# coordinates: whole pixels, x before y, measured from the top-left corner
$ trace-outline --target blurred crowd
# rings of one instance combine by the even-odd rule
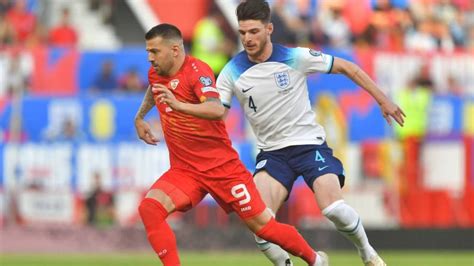
[[[367,47],[396,52],[404,51],[431,52],[437,51],[450,52],[460,49],[474,50],[474,2],[467,0],[412,0],[408,1],[384,0],[359,1],[345,0],[299,1],[285,0],[273,0],[273,21],[275,28],[274,41],[298,45],[306,45],[311,44],[331,46],[335,48],[344,49],[355,47]]]
[[[369,0],[363,1],[345,0],[269,0],[273,10],[272,19],[274,25],[273,42],[294,46],[329,47],[340,50],[359,49],[374,49],[393,52],[400,52],[404,51],[420,53],[470,51],[474,51],[474,1],[468,0]],[[50,19],[52,10],[46,11],[48,5],[36,0],[0,0],[0,50],[10,47],[24,47],[29,48],[41,46],[58,47],[74,47],[80,49],[80,33],[71,21],[71,13],[68,5],[54,10],[56,19]],[[214,0],[209,2],[208,13],[196,24],[192,39],[186,41],[186,45],[196,57],[206,60],[217,75],[228,60],[240,49],[235,29],[231,27],[230,18],[226,18]],[[104,62],[101,70],[90,89],[91,92],[142,92],[146,87],[145,73],[138,73],[136,69],[129,69],[125,75],[117,76],[114,71],[114,62],[111,60]],[[89,9],[99,12],[102,22],[112,24],[115,0],[102,1],[88,0]],[[28,69],[23,69],[23,75],[11,79],[12,86],[28,87]],[[17,69],[28,63],[28,59],[23,59],[19,57],[11,62],[11,72],[18,73]],[[7,88],[11,92],[15,88]]]
[[[73,47],[77,45],[78,39],[77,30],[70,24],[70,10],[66,8],[61,9],[61,18],[58,23],[50,26],[44,24],[40,18],[40,8],[39,1],[29,0],[0,0],[0,47],[11,46],[17,46],[32,47],[40,45],[44,45],[68,47]]]

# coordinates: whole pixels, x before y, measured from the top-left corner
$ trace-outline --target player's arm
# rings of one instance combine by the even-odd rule
[[[155,105],[155,101],[153,97],[151,86],[149,86],[146,92],[138,111],[135,117],[135,127],[139,138],[148,144],[152,145],[156,145],[159,141],[153,134],[150,125],[143,119],[146,115]]]
[[[378,87],[375,83],[360,67],[355,64],[351,62],[334,56],[334,60],[332,68],[331,73],[343,74],[348,77],[358,85],[367,91],[377,102],[380,105],[382,113],[387,122],[391,124],[391,117],[399,124],[403,127],[405,114],[402,109],[391,101]]]
[[[176,111],[184,113],[200,118],[211,120],[221,120],[224,118],[225,110],[226,108],[220,102],[219,98],[205,97],[207,98],[203,102],[198,104],[186,103],[178,101],[172,92],[165,86],[161,84],[154,84],[152,88],[153,92],[158,94],[158,98],[161,103],[165,103],[171,108]]]

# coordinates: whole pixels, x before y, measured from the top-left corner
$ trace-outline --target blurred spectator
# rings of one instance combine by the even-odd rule
[[[433,19],[433,37],[435,38],[437,45],[437,49],[446,52],[452,52],[454,49],[454,41],[450,32],[448,25],[444,23],[440,20],[439,19],[435,19],[434,21]]]
[[[7,45],[11,45],[11,44],[15,43],[16,36],[15,35],[15,30],[11,24],[8,20],[6,20],[5,14],[1,13],[0,14],[0,47]]]
[[[402,40],[404,34],[400,32],[402,26],[399,22],[400,17],[405,14],[398,9],[393,7],[391,1],[385,0],[377,0],[374,4],[374,10],[370,18],[370,25],[372,32],[371,40],[377,48],[381,48],[385,50],[395,50],[399,49],[400,44],[395,42],[399,42],[401,38]]]
[[[140,76],[138,72],[135,68],[130,68],[124,75],[120,80],[119,85],[120,83],[120,89],[125,92],[142,92],[146,89],[145,86],[146,86],[144,82],[142,81]]]
[[[213,4],[210,8],[209,15],[200,19],[194,29],[193,35],[191,52],[193,56],[206,62],[211,68],[216,76],[218,75],[231,56],[234,52],[236,47],[235,42],[228,38],[223,30],[225,21],[225,18],[219,10],[217,6]]]
[[[472,28],[468,29],[466,39],[465,47],[468,51],[473,52],[474,52],[474,27],[470,27]]]
[[[448,27],[450,33],[454,41],[458,45],[462,45],[464,42],[464,32],[462,27],[463,19],[462,14],[456,5],[450,0],[441,0],[433,5],[433,14],[436,18],[440,20],[440,23]]]
[[[408,33],[406,37],[405,44],[406,49],[410,51],[425,52],[434,52],[437,48],[437,44],[436,40],[431,33],[432,33],[433,25],[432,20],[425,20],[418,22],[416,26],[416,30]]]
[[[28,91],[31,75],[33,71],[32,67],[33,65],[33,60],[30,54],[19,51],[13,51],[8,61],[9,65],[6,76],[6,94],[10,96],[15,95],[23,95]]]
[[[46,27],[42,24],[41,23],[37,23],[34,28],[32,33],[26,38],[25,42],[25,46],[28,48],[40,46],[45,45],[48,43],[48,31]]]
[[[345,19],[342,15],[342,6],[338,5],[328,5],[325,7],[321,8],[321,11],[319,15],[319,18],[322,31],[325,37],[328,41],[328,44],[335,48],[344,49],[350,48],[351,42],[351,32],[348,24]]]
[[[294,3],[290,3],[286,0],[275,0],[271,8],[272,15],[271,16],[271,21],[274,26],[274,30],[272,34],[272,42],[279,43],[292,46],[305,45],[309,38],[310,30],[310,26],[301,15],[298,11],[293,8],[295,5]]]
[[[76,46],[78,39],[76,31],[70,24],[70,12],[68,8],[62,9],[62,14],[61,19],[59,24],[51,29],[49,33],[49,44],[55,46],[67,47],[71,47]]]
[[[89,5],[91,9],[91,10],[96,11],[100,14],[101,17],[103,22],[109,24],[112,22],[112,18],[113,8],[114,7],[113,2],[115,0],[89,0]]]
[[[455,77],[451,75],[449,75],[447,79],[447,92],[448,94],[453,96],[462,97],[464,93],[464,89],[463,88]]]
[[[81,131],[78,128],[76,123],[74,119],[70,117],[66,117],[63,121],[62,124],[61,129],[58,136],[57,136],[56,140],[69,141],[77,141],[83,138]]]
[[[104,190],[102,187],[102,177],[99,172],[95,172],[93,178],[93,188],[91,192],[87,197],[85,201],[87,212],[87,224],[93,226],[104,227],[108,226],[113,225],[115,218],[114,202],[114,198],[112,193]]]
[[[417,76],[410,82],[406,88],[399,90],[396,96],[396,101],[404,111],[408,119],[405,122],[404,127],[396,126],[395,129],[399,138],[403,139],[411,137],[421,138],[425,136],[427,128],[428,113],[427,111],[430,105],[432,96],[433,86],[430,76],[428,67],[423,66]]]
[[[13,8],[7,11],[6,19],[13,27],[15,31],[15,34],[19,43],[24,43],[29,36],[34,33],[35,27],[37,22],[36,20],[36,16],[27,10],[26,0],[15,0]]]
[[[50,130],[45,133],[45,139],[49,141],[63,141],[74,142],[78,141],[83,140],[84,136],[83,132],[78,128],[78,123],[74,117],[70,116],[64,116],[59,125],[57,130]]]
[[[110,92],[118,89],[118,81],[116,76],[114,72],[114,65],[112,61],[107,60],[103,62],[103,63],[97,77],[95,79],[91,88],[93,92],[99,92],[101,93],[106,92]]]
[[[5,15],[7,12],[12,6],[12,4],[10,0],[0,0],[0,16],[3,15]]]

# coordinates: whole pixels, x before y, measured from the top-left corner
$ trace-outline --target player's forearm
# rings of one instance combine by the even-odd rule
[[[135,119],[144,119],[144,118],[149,111],[155,106],[155,100],[154,100],[152,91],[150,86],[149,86],[146,92],[142,102],[137,113],[135,117]]]
[[[360,67],[353,63],[339,58],[335,58],[333,73],[340,73],[345,75],[369,93],[380,105],[385,102],[389,100],[385,94],[381,91],[375,83]]]
[[[191,115],[196,117],[205,119],[210,120],[223,120],[225,113],[225,107],[218,101],[208,101],[198,104],[184,103],[180,103],[179,107],[177,111]]]

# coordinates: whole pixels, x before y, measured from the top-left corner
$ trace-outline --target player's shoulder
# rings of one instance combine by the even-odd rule
[[[191,56],[188,56],[186,63],[185,74],[187,79],[193,84],[198,80],[202,85],[206,87],[211,86],[215,81],[214,73],[208,64],[201,60]]]
[[[192,75],[204,72],[207,73],[212,73],[212,70],[208,64],[203,61],[199,59],[188,55],[187,58],[185,72],[186,70],[187,74]]]
[[[255,65],[255,63],[250,61],[245,50],[243,50],[237,54],[229,60],[222,70],[219,76],[219,78],[226,77],[235,80],[243,74],[247,70]]]
[[[288,60],[294,58],[298,58],[304,56],[317,56],[321,54],[321,52],[308,47],[290,47],[278,44],[274,44],[273,47],[272,61],[283,61]]]

